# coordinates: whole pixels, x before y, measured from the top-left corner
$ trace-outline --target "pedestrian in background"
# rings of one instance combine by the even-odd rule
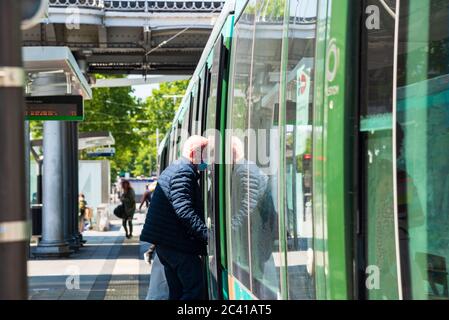
[[[82,233],[84,230],[84,221],[86,214],[87,204],[87,200],[86,202],[84,194],[80,193],[79,196],[79,202],[78,221],[78,228],[80,233]]]
[[[126,236],[129,240],[132,236],[133,228],[132,222],[136,207],[135,197],[135,193],[128,180],[123,180],[121,184],[123,192],[120,197],[120,202],[121,200],[124,210],[124,215],[122,219],[122,224],[125,230]],[[129,226],[129,231],[128,229]]]
[[[142,194],[141,202],[139,207],[139,211],[141,211],[142,208],[144,204],[145,204],[147,208],[149,208],[150,200],[151,202],[152,195],[155,189],[157,182],[158,181],[155,181],[150,184],[146,185],[146,189],[143,195]]]
[[[200,300],[205,298],[204,287],[203,263],[201,257],[207,254],[206,248],[208,236],[204,218],[200,189],[198,181],[200,175],[198,170],[205,170],[207,165],[202,156],[204,150],[208,144],[208,140],[200,136],[192,136],[184,143],[182,157],[174,162],[160,174],[152,199],[140,239],[156,245],[156,253],[164,268],[166,279],[168,284],[170,300]]]

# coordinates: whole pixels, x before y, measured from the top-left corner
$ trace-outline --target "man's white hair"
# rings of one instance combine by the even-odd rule
[[[209,140],[201,136],[197,135],[193,135],[186,140],[183,146],[182,152],[182,156],[190,160],[192,163],[197,164],[201,163],[201,161],[202,157],[201,157],[203,149],[207,147]]]

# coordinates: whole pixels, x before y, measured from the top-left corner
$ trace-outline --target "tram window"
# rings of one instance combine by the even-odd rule
[[[182,122],[183,122],[182,118],[178,121],[176,129],[176,143],[175,141],[176,147],[176,155],[175,159],[179,159],[181,155],[181,149],[183,145],[184,140],[184,136],[182,133]]]
[[[217,194],[219,186],[218,183],[218,172],[216,172],[216,166],[210,165],[206,173],[205,193],[206,203],[206,216],[209,226],[209,244],[208,248],[209,258],[209,267],[211,276],[210,283],[210,294],[212,298],[219,299],[219,292],[218,283],[219,279],[218,268],[218,260],[220,253],[217,246],[220,239],[216,239],[218,235],[217,230],[218,222],[216,218],[218,214],[216,211],[218,199]],[[214,142],[213,148],[209,148],[208,156],[208,163],[213,164],[217,163],[216,155],[219,155],[220,149],[220,143],[219,136],[215,136],[217,124],[217,104],[219,80],[220,56],[220,49],[222,42],[221,37],[214,46],[212,64],[210,70],[209,82],[210,82],[209,88],[205,126],[205,137]]]
[[[277,187],[279,174],[279,150],[278,119],[274,118],[276,106],[279,102],[280,81],[281,77],[283,8],[286,0],[270,0],[259,3],[255,6],[255,27],[251,95],[248,124],[251,133],[248,137],[249,150],[247,161],[249,188],[249,223],[251,260],[252,290],[256,297],[263,299],[275,299],[280,297],[280,271],[281,259],[279,248],[278,210]]]
[[[194,98],[192,93],[193,91],[190,93],[189,94],[189,108],[188,125],[188,132],[189,136],[192,135],[192,121],[194,109]]]
[[[169,146],[170,146],[169,153],[169,163],[171,163],[176,159],[175,156],[175,143],[176,139],[175,132],[175,127],[172,126],[170,133],[170,137]]]
[[[448,284],[449,240],[449,93],[448,87],[449,72],[449,2],[443,1],[401,0],[399,42],[402,44],[398,59],[397,136],[397,166],[399,233],[401,257],[403,290],[404,298],[419,299],[449,299]]]
[[[288,30],[288,53],[286,99],[286,153],[285,161],[286,205],[286,224],[288,280],[288,299],[315,299],[315,286],[313,276],[313,253],[312,180],[312,153],[313,93],[315,40],[316,24],[314,29],[310,29],[310,34],[303,36],[304,24],[298,23],[303,18],[316,18],[317,8],[317,0],[290,0],[290,16]]]
[[[183,116],[182,127],[182,131],[184,135],[188,135],[189,133],[189,126],[191,109],[190,106],[190,101],[187,101],[186,104],[186,109]]]
[[[189,133],[190,113],[191,115],[190,108],[190,101],[185,101],[183,105],[180,106],[182,109],[180,116],[179,125],[177,134],[178,138],[178,159],[181,155],[182,151],[182,147],[183,147],[185,142],[188,138],[189,137]]]
[[[193,98],[192,97],[193,103],[191,113],[192,113],[190,117],[191,117],[191,135],[196,135],[197,133],[197,118],[199,101],[200,91],[201,80],[199,78],[198,81],[194,86],[192,90],[192,94]]]
[[[248,171],[243,161],[248,157],[246,145],[245,132],[248,127],[248,117],[251,65],[254,28],[254,16],[245,9],[234,30],[231,61],[229,98],[228,117],[228,128],[232,130],[232,137],[227,136],[226,156],[227,170],[227,182],[226,203],[228,230],[228,250],[231,275],[249,289],[251,289],[249,240],[248,199]]]
[[[205,101],[208,82],[208,73],[207,66],[204,66],[204,68],[201,72],[200,77],[200,86],[198,106],[196,117],[197,121],[196,129],[196,133],[194,134],[202,135],[204,110],[205,106]]]
[[[204,92],[203,105],[201,117],[201,131],[202,135],[206,129],[207,124],[206,124],[208,113],[211,110],[208,110],[208,103],[211,92],[211,71],[208,66],[206,66],[205,71],[205,85]]]
[[[398,278],[396,256],[393,186],[393,141],[392,120],[393,96],[395,18],[382,6],[380,6],[380,28],[371,30],[362,27],[361,100],[360,112],[361,148],[362,157],[361,167],[362,173],[361,186],[362,238],[364,257],[360,259],[365,261],[364,270],[360,271],[369,278],[360,279],[360,292],[366,292],[367,299],[398,299]],[[380,4],[377,0],[364,0],[364,7]],[[396,1],[387,1],[390,8],[394,12]]]

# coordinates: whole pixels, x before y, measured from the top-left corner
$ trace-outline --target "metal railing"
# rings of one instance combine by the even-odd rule
[[[166,1],[134,0],[49,0],[49,4],[50,8],[62,8],[71,6],[79,8],[106,10],[107,11],[119,11],[142,12],[205,12],[220,11],[224,5],[224,1],[203,0],[201,1],[188,1],[170,0]]]

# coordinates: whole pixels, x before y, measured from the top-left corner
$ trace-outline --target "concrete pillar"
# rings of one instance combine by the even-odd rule
[[[26,243],[29,239],[27,224],[27,215],[25,194],[24,115],[24,104],[23,93],[24,81],[22,65],[21,44],[21,32],[20,28],[21,20],[21,2],[14,0],[1,0],[0,5],[0,109],[2,115],[0,119],[0,176],[2,185],[0,192],[0,300],[21,299],[26,299],[28,295],[27,288],[27,278],[26,257],[27,247]]]
[[[68,256],[71,252],[68,244],[65,238],[64,212],[63,197],[64,199],[63,180],[63,163],[64,123],[60,121],[44,121],[44,127],[43,148],[44,156],[43,183],[42,239],[36,249],[35,255],[43,257],[57,257]]]

